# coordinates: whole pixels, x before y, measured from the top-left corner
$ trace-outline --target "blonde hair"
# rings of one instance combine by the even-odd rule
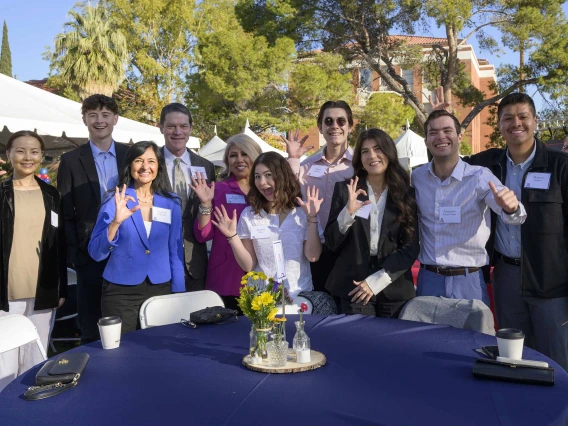
[[[252,165],[257,158],[262,152],[260,146],[250,137],[243,133],[241,133],[232,136],[228,139],[223,158],[223,162],[225,167],[223,171],[219,175],[221,179],[225,179],[230,176],[230,172],[229,168],[228,161],[229,152],[232,146],[236,147],[247,155],[250,159]]]

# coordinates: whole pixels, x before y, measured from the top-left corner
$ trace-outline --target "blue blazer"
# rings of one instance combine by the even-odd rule
[[[110,257],[102,276],[111,283],[125,285],[139,285],[147,278],[154,284],[161,284],[171,280],[172,292],[181,292],[185,291],[183,238],[182,231],[181,207],[177,199],[170,199],[154,194],[153,206],[171,210],[171,224],[153,220],[149,238],[148,239],[141,212],[139,210],[121,224],[113,242],[108,240],[108,225],[113,220],[116,210],[114,196],[110,196],[101,207],[91,237],[88,247],[89,254],[97,262]],[[126,188],[126,195],[132,196],[136,201],[127,201],[127,205],[130,209],[139,204],[134,188]]]

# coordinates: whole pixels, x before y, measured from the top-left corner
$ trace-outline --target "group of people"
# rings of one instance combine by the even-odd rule
[[[354,125],[352,110],[343,100],[323,103],[316,122],[327,145],[304,161],[299,160],[312,147],[296,135],[285,140],[288,158],[273,152],[264,153],[250,137],[239,133],[228,140],[223,160],[225,167],[216,181],[214,165],[186,148],[193,124],[189,110],[183,104],[173,103],[163,108],[159,124],[166,143],[161,149],[153,142],[139,142],[130,146],[114,142],[111,132],[119,117],[115,100],[99,94],[85,99],[81,111],[90,136],[89,143],[62,155],[57,178],[57,190],[34,176],[45,149],[42,138],[33,132],[17,132],[10,138],[6,152],[15,172],[0,187],[1,274],[0,279],[0,315],[17,312],[32,318],[46,346],[51,312],[65,301],[68,264],[77,272],[77,302],[83,344],[99,339],[97,321],[102,316],[121,316],[123,333],[139,328],[139,307],[151,296],[206,289],[218,292],[227,307],[236,308],[242,274],[255,269],[276,277],[273,241],[282,240],[288,292],[292,300],[301,292],[319,291],[331,294],[339,313],[396,318],[406,302],[417,294],[488,301],[486,267],[494,265],[493,279],[498,326],[523,329],[526,343],[568,368],[568,224],[568,155],[548,150],[534,135],[537,118],[532,98],[517,92],[504,97],[498,107],[499,128],[508,148],[492,149],[463,159],[458,155],[462,134],[458,119],[442,108],[435,108],[423,126],[432,161],[414,170],[411,176],[400,166],[394,141],[380,129],[362,131],[353,148],[347,142]],[[410,268],[418,258],[421,264],[416,291]],[[7,363],[0,358],[0,376]],[[207,242],[213,241],[208,257]]]

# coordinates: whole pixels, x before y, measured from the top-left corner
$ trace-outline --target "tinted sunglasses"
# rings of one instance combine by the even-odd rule
[[[324,122],[326,126],[332,126],[334,122],[335,121],[336,122],[338,126],[342,127],[346,125],[347,123],[347,119],[344,117],[339,117],[335,120],[332,117],[326,117],[324,120]]]

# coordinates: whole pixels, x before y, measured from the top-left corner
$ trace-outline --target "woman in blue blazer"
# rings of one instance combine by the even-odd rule
[[[122,333],[139,329],[138,315],[141,305],[150,297],[185,291],[183,260],[184,256],[183,247],[181,215],[181,206],[178,198],[167,190],[169,184],[163,156],[154,142],[139,142],[130,147],[126,154],[124,170],[121,172],[114,196],[109,195],[100,209],[88,248],[90,256],[97,262],[109,258],[103,274],[102,316],[118,316],[122,318]]]

